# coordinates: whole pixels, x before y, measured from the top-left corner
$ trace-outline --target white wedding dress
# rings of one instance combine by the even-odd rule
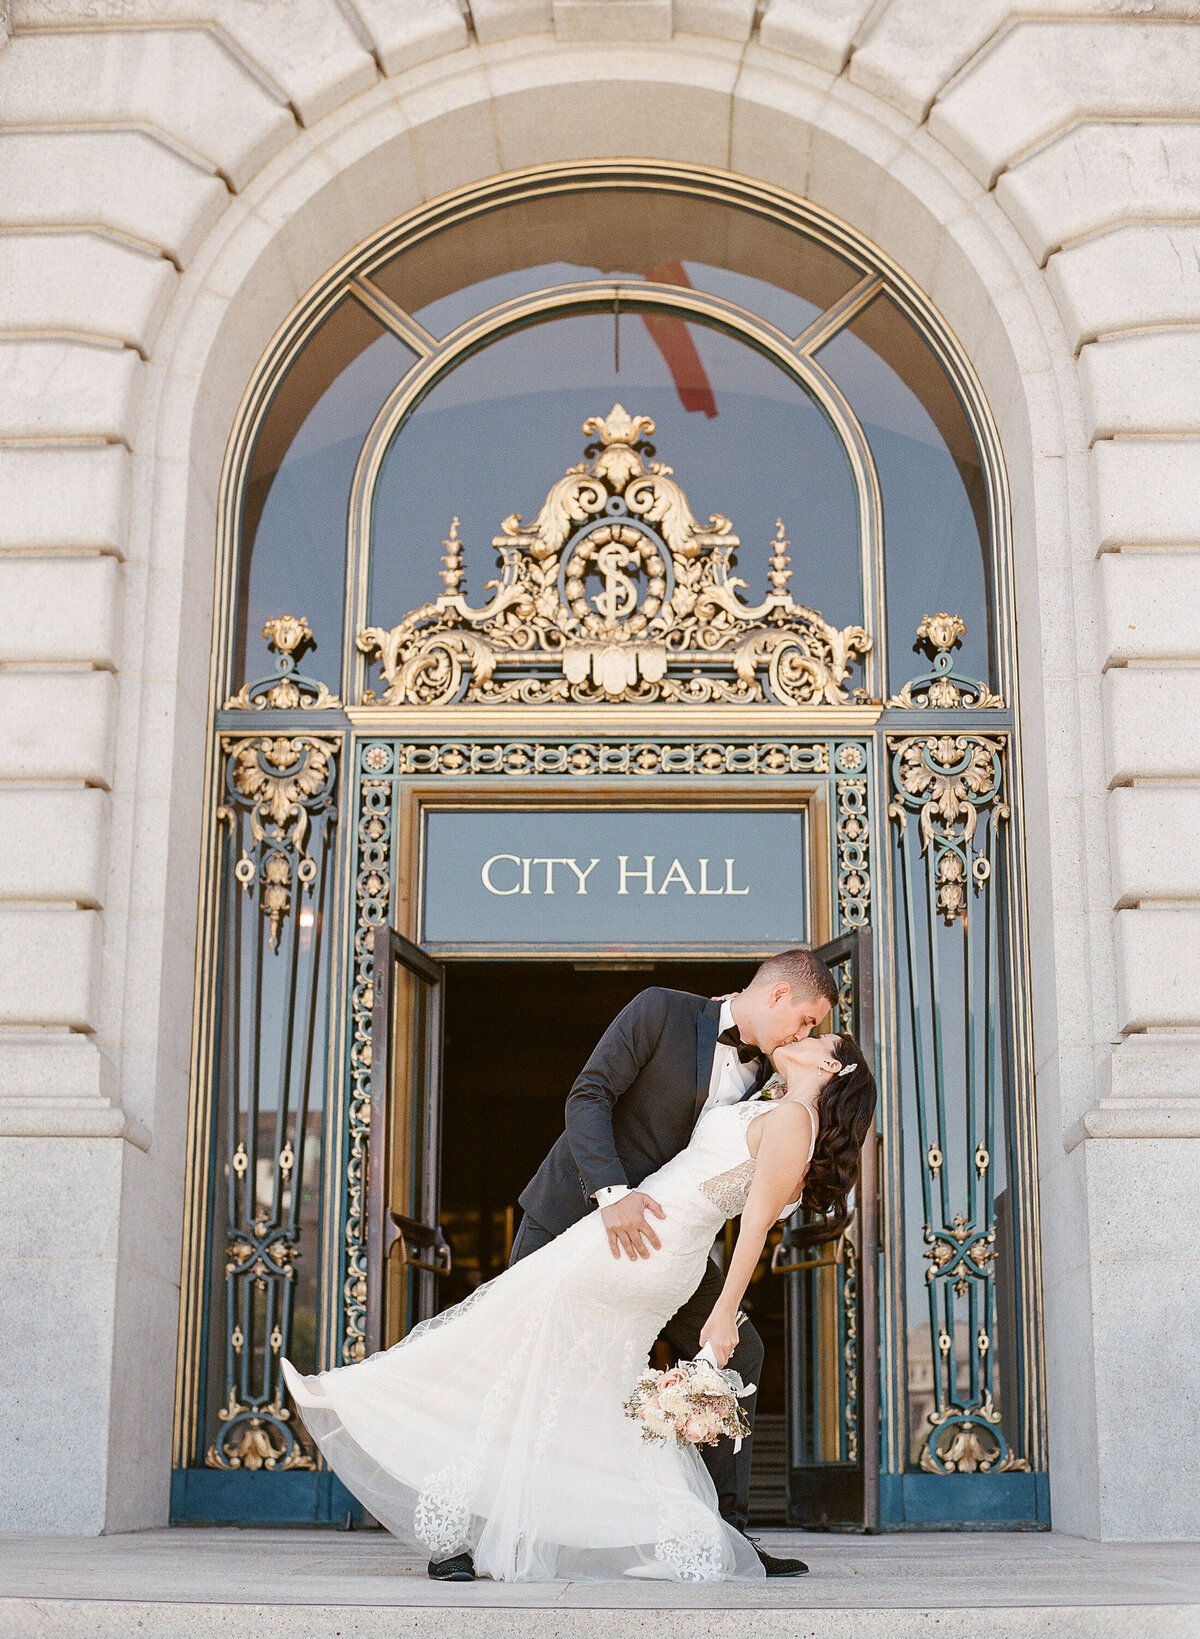
[[[751,1120],[773,1106],[754,1100],[715,1108],[702,1115],[686,1148],[640,1185],[664,1207],[665,1220],[653,1220],[662,1247],[645,1260],[613,1259],[598,1210],[481,1287],[462,1303],[417,1327],[394,1347],[356,1364],[305,1378],[284,1360],[286,1383],[311,1435],[341,1480],[389,1531],[440,1559],[469,1549],[478,1573],[499,1580],[607,1580],[627,1574],[691,1581],[762,1578],[764,1570],[751,1544],[719,1517],[714,1487],[697,1449],[646,1441],[623,1407],[664,1324],[696,1290],[719,1227],[743,1208],[755,1166],[744,1137]]]

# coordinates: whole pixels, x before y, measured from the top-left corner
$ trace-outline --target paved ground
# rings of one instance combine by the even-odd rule
[[[1200,1639],[1200,1544],[1097,1544],[1055,1535],[979,1533],[860,1537],[764,1532],[764,1545],[808,1559],[810,1577],[766,1584],[691,1586],[642,1582],[513,1586],[483,1582],[465,1586],[430,1584],[419,1561],[383,1534],[183,1528],[104,1538],[0,1536],[0,1639],[119,1639],[390,1639],[411,1633],[425,1639],[791,1639],[909,1639],[1042,1639]]]

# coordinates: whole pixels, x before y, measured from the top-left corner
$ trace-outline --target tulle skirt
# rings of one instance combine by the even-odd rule
[[[607,1580],[630,1574],[684,1581],[758,1579],[765,1574],[751,1544],[719,1517],[715,1488],[696,1449],[645,1441],[623,1408],[661,1327],[698,1286],[712,1230],[674,1211],[660,1228],[663,1250],[640,1262],[613,1259],[597,1212],[389,1349],[357,1364],[306,1378],[285,1360],[284,1376],[304,1423],[338,1477],[390,1532],[439,1559],[470,1550],[478,1573],[499,1580]]]

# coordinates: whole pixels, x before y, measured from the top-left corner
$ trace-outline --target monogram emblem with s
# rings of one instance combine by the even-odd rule
[[[740,542],[728,518],[715,513],[701,526],[671,468],[652,458],[654,422],[615,405],[608,415],[583,422],[587,458],[554,483],[531,524],[510,513],[493,540],[501,571],[484,608],[471,607],[463,592],[463,548],[456,522],[444,544],[443,595],[409,614],[394,628],[369,627],[358,635],[359,651],[376,658],[384,688],[363,696],[363,704],[412,705],[634,702],[836,705],[864,697],[852,684],[853,667],[873,646],[862,626],[834,627],[790,595],[790,553],[781,522],[771,549],[767,596],[756,606],[742,601],[746,583],[732,574]]]

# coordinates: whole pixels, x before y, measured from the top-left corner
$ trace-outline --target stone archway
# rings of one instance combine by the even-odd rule
[[[368,93],[352,123],[336,114],[324,123],[342,125],[343,168],[332,171],[322,149],[284,150],[245,191],[252,215],[217,226],[190,304],[182,291],[164,329],[167,348],[160,414],[160,460],[182,447],[187,427],[188,469],[164,467],[154,508],[185,506],[190,550],[183,574],[196,585],[212,578],[213,503],[221,450],[240,395],[271,330],[288,315],[303,277],[321,275],[370,231],[397,214],[389,186],[401,154],[411,154],[423,127],[399,126],[396,106]],[[730,117],[728,147],[742,155],[745,175],[779,168],[779,152],[819,154],[821,162],[804,173],[809,185],[816,174],[830,201],[839,197],[839,177],[849,204],[871,197],[867,179],[873,176],[876,205],[861,212],[876,228],[897,224],[884,248],[904,266],[906,257],[923,258],[928,285],[951,303],[950,324],[971,335],[985,388],[1001,410],[1002,438],[1015,493],[1018,601],[1023,613],[1022,669],[1025,725],[1043,706],[1038,653],[1027,634],[1037,616],[1034,479],[1035,460],[1061,461],[1062,443],[1035,452],[1031,428],[1050,374],[1044,328],[1055,329],[1049,301],[1012,294],[1029,269],[1001,252],[993,204],[983,196],[940,223],[929,200],[947,197],[947,175],[965,182],[956,164],[944,156],[943,175],[927,152],[904,188],[896,180],[883,127],[858,108],[851,128],[832,133],[756,102],[741,114],[760,121],[760,154]],[[684,110],[712,104],[713,92],[685,74],[665,80],[660,61],[652,78],[622,81],[622,93],[633,100],[668,89],[681,110],[677,126],[658,133],[679,147],[706,150],[712,134],[690,142]],[[425,166],[420,180],[427,197],[441,191],[436,180],[460,180],[472,159],[483,176],[495,151],[481,138],[473,155],[465,143],[438,170]],[[502,101],[506,120],[519,122],[520,111],[537,109],[548,87],[560,92],[552,58],[544,64],[545,83],[510,92]],[[1030,768],[1031,811],[1041,817],[1057,804],[1036,766]],[[205,684],[198,645],[190,677],[179,674],[180,693],[203,699]],[[452,114],[465,127],[479,114],[469,75]],[[203,362],[188,376],[169,362],[175,349]],[[347,209],[347,196],[370,199],[378,219]],[[450,114],[435,110],[425,123],[427,140]],[[197,791],[198,759],[180,783]],[[1037,1027],[1054,1039],[1053,1006]],[[602,100],[613,86],[588,85],[587,94]],[[264,234],[263,220],[278,223],[275,233]],[[1036,892],[1040,862],[1031,860]],[[544,158],[563,158],[551,145]]]

